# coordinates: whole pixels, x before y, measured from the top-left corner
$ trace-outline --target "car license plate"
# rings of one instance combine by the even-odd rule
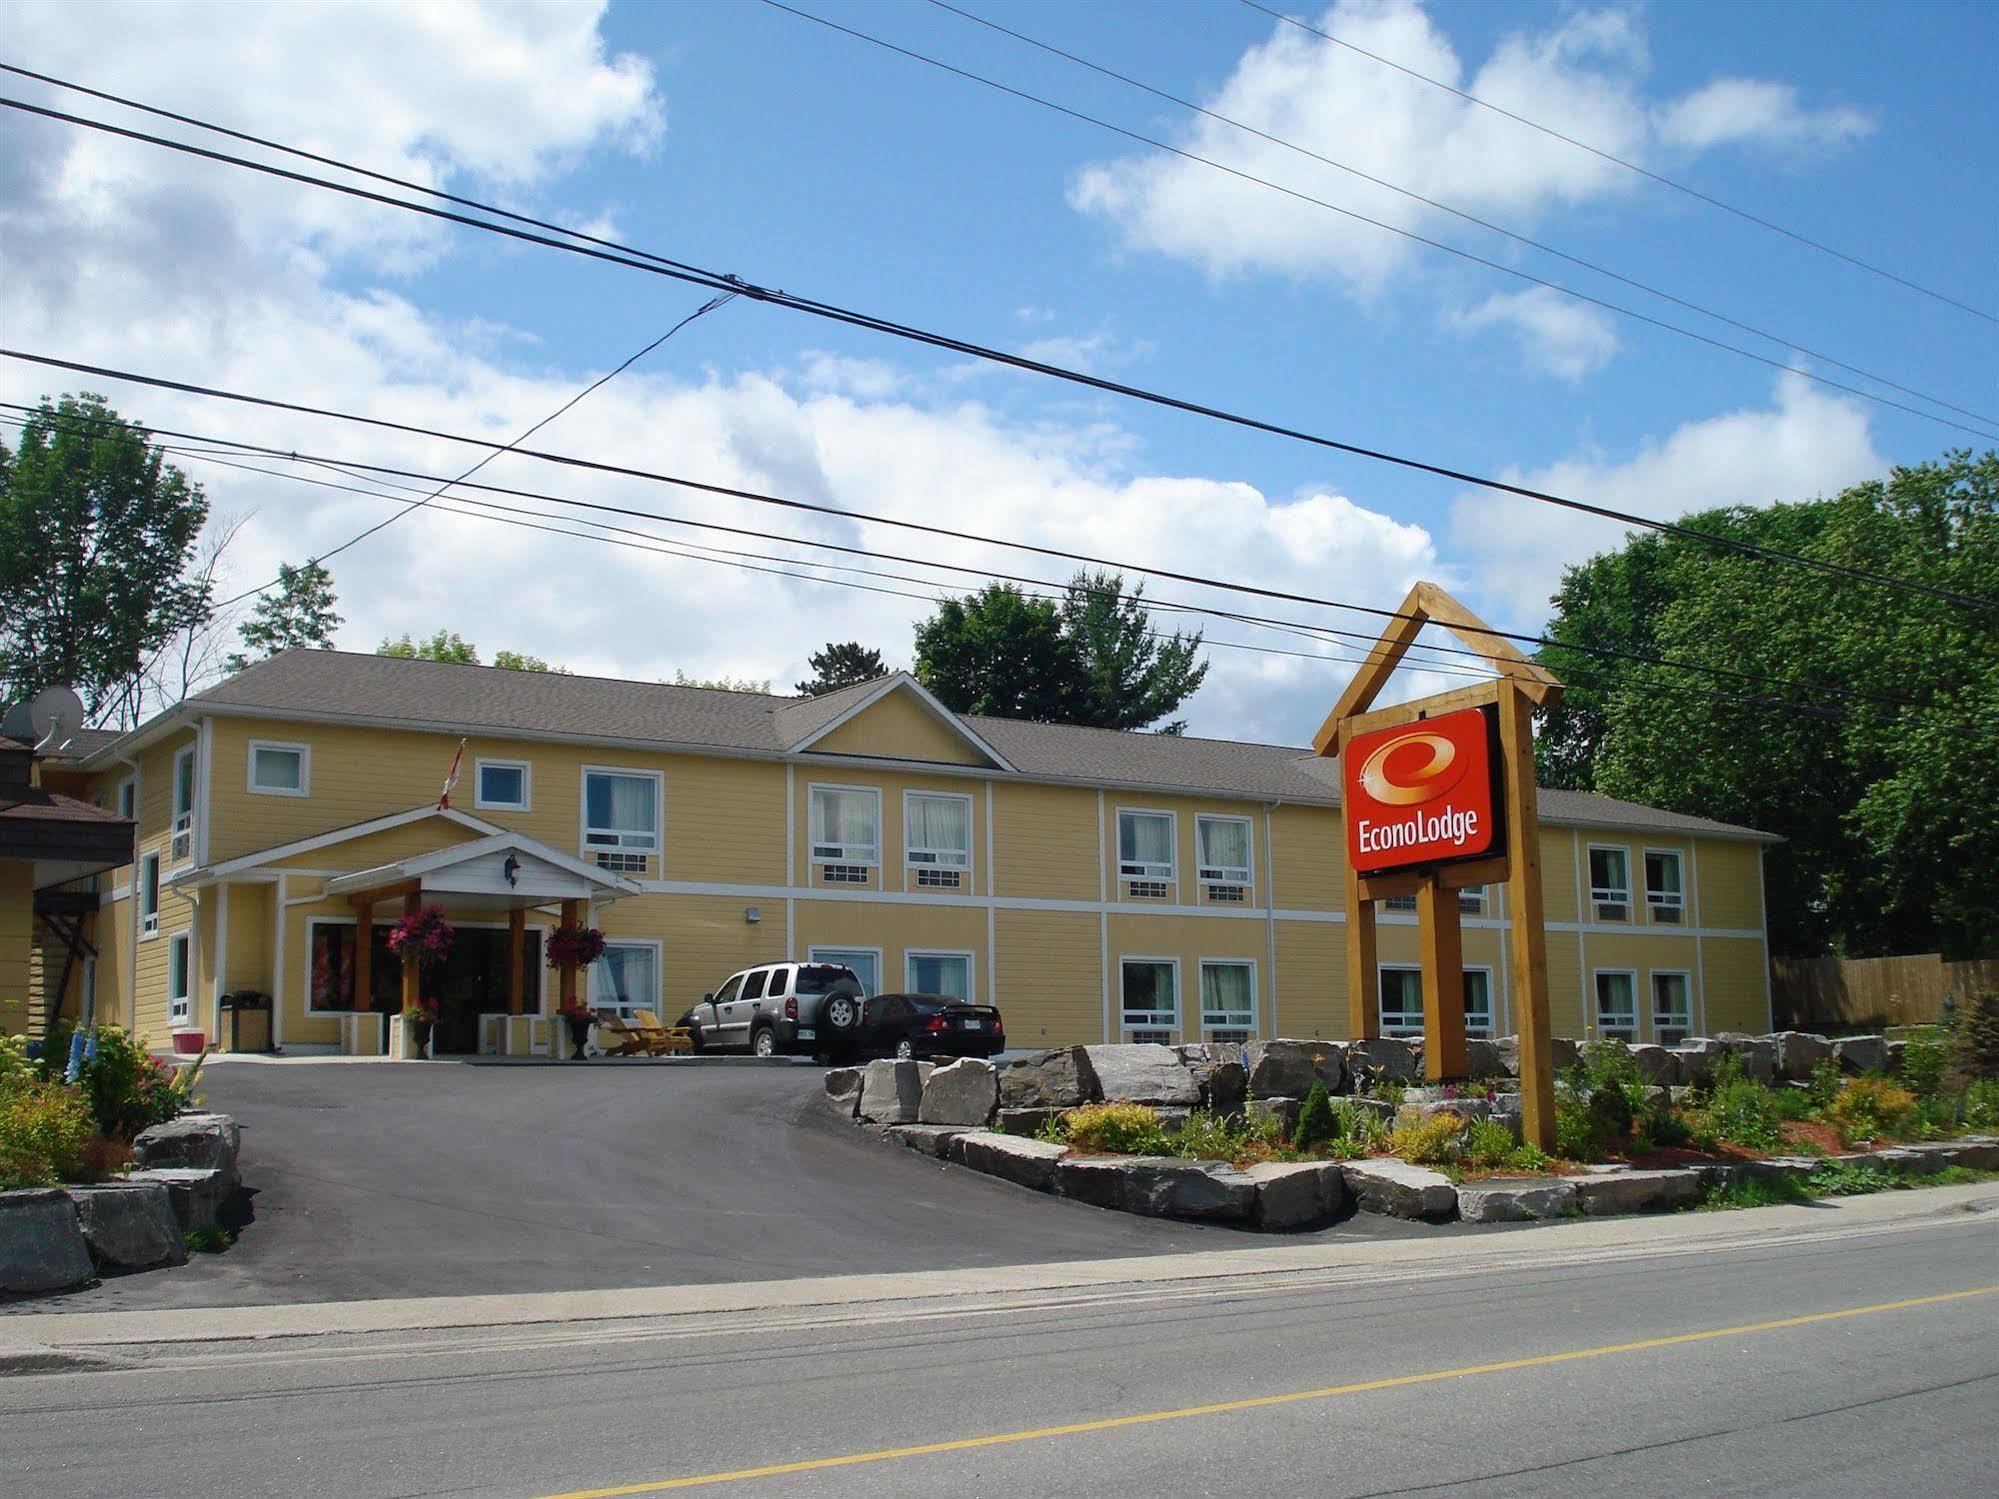
[[[969,1018],[962,1021],[964,1028],[968,1030],[982,1030],[984,1027],[984,1020],[976,1018]]]
[[[812,1028],[800,1028],[797,1033],[799,1039],[804,1040],[811,1040],[816,1039],[816,1030]]]

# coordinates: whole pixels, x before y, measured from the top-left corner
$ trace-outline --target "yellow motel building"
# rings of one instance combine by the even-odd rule
[[[674,1017],[741,967],[788,958],[851,965],[870,990],[944,992],[1000,1006],[1012,1045],[1342,1036],[1348,1032],[1337,766],[1303,748],[1111,731],[954,714],[903,673],[812,699],[295,649],[252,667],[121,737],[81,736],[41,767],[46,786],[137,822],[136,863],[97,877],[90,964],[69,965],[62,1010],[133,1027],[164,1048],[174,1037],[296,1054],[382,1051],[401,989],[384,933],[410,903],[440,906],[458,936],[443,974],[437,1050],[549,1052],[560,979],[538,957],[565,904],[607,933],[611,948],[586,974],[590,1000]],[[1768,1030],[1771,1020],[1761,861],[1768,834],[1588,794],[1543,791],[1541,832],[1554,1031],[1672,1042],[1687,1034]],[[1514,1026],[1502,891],[1464,893],[1467,1015],[1473,1034],[1508,1035]],[[1380,922],[1384,1033],[1420,1027],[1415,913],[1389,905]],[[511,993],[513,928],[529,953],[520,994]],[[51,995],[0,1012],[9,1029]],[[462,741],[459,781],[439,805]],[[365,977],[356,932],[371,931]]]

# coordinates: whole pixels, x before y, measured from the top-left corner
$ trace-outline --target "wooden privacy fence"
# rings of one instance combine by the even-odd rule
[[[1946,1000],[1959,1000],[1979,989],[1999,989],[1999,958],[1945,963],[1937,953],[1864,959],[1830,958],[1772,960],[1774,1007],[1779,1024],[1793,1027],[1824,1026],[1864,1027],[1933,1023],[1942,1019]]]

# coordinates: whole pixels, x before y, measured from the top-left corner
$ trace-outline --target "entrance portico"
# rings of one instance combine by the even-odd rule
[[[503,832],[328,879],[324,896],[343,900],[354,910],[356,960],[351,964],[350,1013],[361,1018],[383,1010],[393,1015],[420,997],[421,972],[414,964],[402,968],[400,995],[377,994],[370,961],[358,955],[373,954],[375,925],[436,906],[449,923],[483,927],[505,921],[505,951],[498,965],[479,963],[450,987],[461,992],[428,996],[456,1003],[447,1032],[459,1045],[472,1038],[472,1049],[518,1052],[547,1049],[550,1027],[531,1023],[545,1017],[542,999],[529,1003],[527,916],[531,910],[558,913],[561,926],[584,926],[594,908],[640,892],[639,885],[516,832]],[[565,961],[558,966],[558,1004],[579,998],[576,966]],[[494,966],[505,978],[494,993]],[[474,1006],[461,1016],[456,1007]]]

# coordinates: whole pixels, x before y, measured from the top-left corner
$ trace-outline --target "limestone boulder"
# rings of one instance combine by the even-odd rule
[[[167,1188],[162,1184],[130,1181],[96,1185],[78,1185],[65,1188],[94,1261],[103,1269],[134,1270],[164,1264],[182,1264],[187,1258],[183,1234],[179,1226]]]
[[[1676,1083],[1687,1087],[1703,1087],[1711,1081],[1714,1069],[1727,1049],[1722,1043],[1708,1037],[1689,1038],[1676,1047],[1670,1048],[1676,1060]]]
[[[1505,1075],[1516,1077],[1520,1076],[1520,1057],[1518,1036],[1507,1036],[1493,1043]],[[1571,1038],[1555,1037],[1550,1040],[1552,1067],[1559,1073],[1573,1065],[1579,1056],[1579,1044]]]
[[[1345,1162],[1341,1167],[1346,1190],[1360,1210],[1395,1217],[1439,1221],[1450,1218],[1456,1210],[1456,1190],[1448,1178],[1438,1172],[1390,1157]]]
[[[1463,1183],[1456,1188],[1458,1215],[1463,1221],[1484,1223],[1538,1221],[1560,1217],[1574,1210],[1577,1190],[1572,1181],[1556,1177],[1492,1178]]]
[[[142,1168],[182,1168],[220,1171],[230,1191],[239,1183],[240,1128],[232,1117],[209,1113],[189,1113],[141,1131],[132,1142],[134,1164]]]
[[[997,1111],[996,1121],[1000,1130],[1007,1134],[1024,1137],[1038,1136],[1049,1122],[1062,1116],[1067,1111],[1057,1108],[1002,1108]]]
[[[1337,1094],[1346,1090],[1349,1080],[1348,1058],[1351,1049],[1346,1042],[1280,1039],[1248,1045],[1249,1090],[1252,1097],[1304,1097],[1315,1083],[1323,1083],[1329,1092]]]
[[[1474,1080],[1487,1080],[1505,1077],[1510,1075],[1500,1043],[1487,1038],[1467,1037],[1467,1077]]]
[[[824,1079],[825,1095],[828,1106],[837,1114],[851,1119],[857,1115],[862,1092],[863,1069],[854,1067],[828,1069]]]
[[[887,1126],[884,1131],[886,1137],[904,1146],[941,1160],[948,1159],[950,1141],[968,1130],[968,1126],[918,1123],[913,1125]]]
[[[1797,1156],[1781,1156],[1733,1163],[1728,1169],[1734,1179],[1769,1181],[1794,1181],[1802,1184],[1817,1168],[1820,1163],[1816,1158]]]
[[[1285,1139],[1289,1140],[1295,1133],[1303,1100],[1295,1097],[1272,1097],[1256,1096],[1246,1106],[1247,1117],[1253,1122],[1275,1120]]]
[[[1068,1153],[1064,1146],[987,1131],[969,1131],[952,1137],[947,1146],[947,1158],[956,1163],[1035,1190],[1050,1191],[1054,1188],[1056,1166]]]
[[[1889,1039],[1886,1044],[1886,1056],[1885,1070],[1891,1075],[1898,1075],[1902,1072],[1908,1048],[1908,1041],[1899,1039]]]
[[[1884,1072],[1888,1064],[1888,1048],[1885,1036],[1871,1034],[1842,1037],[1833,1041],[1833,1056],[1841,1071],[1848,1074],[1859,1074]]]
[[[221,1209],[231,1190],[220,1171],[216,1169],[160,1167],[132,1171],[125,1179],[130,1184],[154,1184],[165,1189],[174,1218],[182,1234],[215,1226]]]
[[[1777,1049],[1774,1041],[1766,1037],[1727,1034],[1718,1038],[1729,1055],[1736,1057],[1745,1078],[1766,1083],[1774,1082],[1777,1075]]]
[[[869,1062],[862,1070],[862,1087],[857,1116],[866,1122],[881,1125],[917,1123],[925,1081],[934,1069],[934,1064],[915,1060],[882,1059]]]
[[[999,1071],[1000,1105],[1007,1109],[1045,1108],[1064,1109],[1095,1101],[1084,1080],[1080,1047],[1066,1047],[1040,1051],[1015,1059]]]
[[[1170,1046],[1148,1043],[1134,1043],[1080,1047],[1080,1070],[1083,1086],[1092,1097],[1106,1101],[1122,1101],[1194,1108],[1202,1103],[1200,1087],[1192,1071]]]
[[[1665,1047],[1651,1044],[1637,1044],[1628,1048],[1641,1080],[1648,1084],[1663,1086],[1671,1086],[1678,1079],[1678,1061],[1674,1054]]]
[[[94,1279],[93,1261],[74,1204],[62,1191],[48,1187],[0,1192],[0,1293],[15,1295],[40,1294],[70,1289]]]
[[[1357,1092],[1366,1082],[1412,1082],[1422,1078],[1424,1067],[1422,1042],[1395,1038],[1378,1038],[1349,1043],[1348,1059]]]
[[[1214,1221],[1245,1221],[1255,1211],[1256,1185],[1246,1173],[1227,1163],[1141,1156],[1135,1157],[1064,1159],[1056,1168],[1056,1191],[1079,1201],[1148,1216]]]
[[[1344,1206],[1346,1195],[1343,1171],[1337,1162],[1260,1163],[1244,1168],[1243,1174],[1254,1184],[1256,1195],[1252,1218],[1258,1228],[1273,1232],[1294,1231],[1318,1227],[1332,1220]]]
[[[1833,1044],[1823,1035],[1793,1030],[1773,1034],[1772,1040],[1776,1048],[1776,1064],[1778,1075],[1783,1079],[1800,1082],[1809,1081],[1815,1068],[1822,1063],[1832,1061]]]
[[[1663,1210],[1690,1205],[1699,1198],[1703,1188],[1702,1173],[1697,1169],[1630,1170],[1576,1178],[1576,1205],[1588,1216],[1603,1216]]]
[[[924,1124],[983,1126],[992,1119],[998,1104],[997,1070],[991,1063],[975,1058],[962,1058],[949,1064],[937,1066],[923,1083],[917,1122]]]
[[[1999,1170],[1999,1140],[1986,1136],[1972,1136],[1953,1142],[1956,1152],[1954,1163],[1973,1170],[1988,1171]]]

